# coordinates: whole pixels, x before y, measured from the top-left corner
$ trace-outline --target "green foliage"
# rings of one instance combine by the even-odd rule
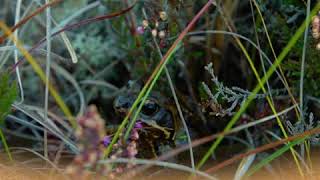
[[[7,74],[0,74],[0,122],[3,123],[5,116],[10,112],[12,103],[13,103],[17,96],[17,88],[15,83],[10,84],[9,79],[9,75]]]
[[[320,92],[318,91],[320,82],[320,61],[319,63],[320,56],[320,52],[316,49],[312,39],[310,38],[308,39],[307,48],[306,59],[305,74],[304,89],[306,94],[317,97],[320,97]],[[284,67],[287,72],[287,75],[289,79],[290,84],[295,87],[298,87],[300,82],[300,76],[301,56],[303,43],[302,39],[300,39],[297,44],[294,48],[292,52],[291,58],[284,64]]]
[[[293,29],[297,29],[299,24],[304,20],[306,15],[305,8],[305,4],[300,0],[273,0],[269,1],[263,0],[258,0],[259,5],[271,37],[276,54],[279,54],[279,50],[290,40],[294,33]],[[318,60],[320,57],[320,52],[315,47],[315,42],[309,33],[309,37],[307,41],[307,47],[304,88],[306,94],[313,96],[319,97],[320,93],[318,90],[320,82],[320,63]],[[288,60],[284,61],[282,65],[289,84],[296,94],[299,88],[302,51],[304,45],[303,42],[303,38],[300,38],[290,52]],[[260,41],[263,50],[266,51],[269,57],[273,57],[267,41],[262,23],[261,23],[258,18],[256,23]],[[254,30],[248,31],[247,28],[239,24],[241,33],[244,34],[248,33],[250,37],[254,37]]]
[[[277,44],[282,46],[286,44],[295,32],[291,29],[297,29],[302,22],[305,18],[305,8],[304,4],[300,2],[295,5],[291,4],[294,2],[285,1],[284,3],[279,3],[282,1],[268,1],[263,3],[259,3],[262,14],[263,13],[266,24],[270,34],[274,38],[272,42],[278,42],[273,44],[275,45]],[[265,37],[265,33],[262,23],[257,22],[257,29],[259,33],[259,38]],[[263,42],[265,41],[260,41]]]
[[[2,73],[4,74],[0,74],[0,124],[3,124],[5,116],[10,112],[12,103],[13,103],[17,96],[17,90],[16,83],[14,82],[11,84],[10,85],[9,78],[9,74],[7,73]],[[12,160],[12,157],[10,152],[4,135],[0,128],[0,138],[4,146],[6,152],[10,160]]]

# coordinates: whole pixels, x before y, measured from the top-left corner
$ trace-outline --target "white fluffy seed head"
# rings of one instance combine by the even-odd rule
[[[165,21],[166,19],[167,21],[168,16],[166,12],[165,11],[161,11],[159,14],[161,20]]]
[[[147,20],[143,20],[142,23],[143,27],[146,28],[149,26],[149,22]]]
[[[312,19],[312,34],[313,38],[317,39],[320,38],[320,17],[317,15],[318,16],[314,16]]]
[[[164,32],[163,30],[159,32],[159,36],[161,39],[165,38],[165,30]]]
[[[319,43],[316,45],[316,49],[319,50],[320,50],[320,43]]]

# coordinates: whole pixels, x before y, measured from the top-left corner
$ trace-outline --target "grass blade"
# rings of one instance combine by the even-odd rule
[[[293,141],[287,145],[284,146],[275,152],[273,153],[269,156],[265,158],[260,162],[256,165],[250,170],[249,171],[246,176],[250,176],[252,175],[260,169],[271,162],[273,160],[280,156],[285,152],[289,150],[291,148],[296,145],[304,142],[306,138],[307,137],[300,139],[298,139]]]

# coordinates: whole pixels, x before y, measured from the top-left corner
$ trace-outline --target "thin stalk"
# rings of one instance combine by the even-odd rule
[[[167,80],[173,97],[181,120],[185,130],[188,140],[190,156],[191,166],[194,171],[195,169],[194,157],[193,153],[191,137],[189,132],[188,127],[184,118],[180,104],[176,94],[175,88],[173,84],[172,79],[168,70],[166,66],[164,68]],[[163,60],[163,55],[157,42],[155,37],[153,35],[153,42],[156,47],[157,50],[161,60],[162,58]],[[148,19],[147,15],[144,9],[142,10],[145,18],[146,19]]]
[[[308,24],[306,24],[304,36],[303,50],[302,55],[301,69],[300,78],[300,111],[301,109],[300,117],[300,121],[301,119],[303,123],[304,122],[303,105],[304,99],[303,95],[304,79],[305,68],[306,54],[306,46],[309,30],[308,32],[309,27]],[[307,3],[307,20],[310,15],[310,0],[308,0]]]
[[[253,8],[253,4],[251,0],[250,1],[250,6],[252,17],[253,24],[255,35],[257,45],[259,49],[261,49],[259,36],[258,35],[257,29],[256,20]],[[266,74],[266,72],[265,63],[264,63],[262,54],[259,50],[259,55],[260,61],[264,75]],[[271,96],[272,103],[274,103],[273,100],[271,90],[271,88],[268,80],[266,83],[266,84],[269,94],[270,98]],[[281,76],[278,77],[282,78]],[[284,83],[284,80],[283,81]]]
[[[44,121],[47,122],[48,120],[48,107],[49,91],[50,75],[51,57],[51,36],[50,38],[51,32],[51,9],[49,6],[46,10],[46,33],[47,45],[46,64],[46,76],[45,91],[44,110]],[[44,129],[44,157],[48,158],[48,152],[47,131],[48,130]],[[46,4],[48,4],[50,0],[46,0]]]
[[[306,24],[305,30],[303,48],[301,65],[300,78],[300,95],[299,93],[300,101],[300,112],[301,110],[300,117],[300,121],[301,119],[302,123],[305,123],[304,116],[304,110],[303,112],[304,104],[304,94],[303,96],[304,88],[304,78],[305,70],[306,52],[307,40],[309,31],[308,30],[309,26],[307,25]],[[301,149],[301,155],[304,159],[305,155],[305,148],[307,151],[307,155],[309,160],[311,160],[310,153],[309,155],[310,150],[307,142],[304,142],[304,143],[300,145]],[[307,13],[307,19],[310,15],[310,0],[308,0],[307,3],[307,10],[306,15]],[[311,161],[309,161],[310,166],[312,165]]]
[[[0,138],[3,145],[10,161],[13,162],[13,159],[11,154],[10,149],[8,145],[5,137],[2,130],[0,128]]]
[[[16,73],[18,84],[18,85],[20,92],[20,101],[16,103],[23,103],[24,99],[24,92],[21,79],[20,73],[20,69],[18,68],[16,69]],[[18,0],[17,3],[16,8],[15,21],[15,25],[18,24],[20,18],[21,8],[22,0]],[[17,63],[18,61],[18,51],[16,48],[14,51],[14,62]],[[17,38],[18,38],[18,28],[14,33],[14,37]]]
[[[163,167],[168,168],[174,169],[186,172],[192,172],[194,171],[190,168],[186,166],[178,164],[167,162],[153,160],[139,159],[135,159],[117,158],[119,159],[110,160],[112,159],[108,160],[99,161],[99,164],[103,164],[118,163],[126,163],[124,164],[131,163],[145,165],[154,165]],[[218,179],[210,175],[200,171],[195,171],[195,174],[200,176],[203,178],[205,178],[213,180],[217,180]],[[132,176],[128,177],[124,178],[125,179],[132,178]]]

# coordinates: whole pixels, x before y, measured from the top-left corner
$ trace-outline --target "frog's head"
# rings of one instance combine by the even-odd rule
[[[158,98],[162,98],[160,97],[156,97],[152,94],[145,102],[143,106],[139,115],[139,119],[144,122],[147,123],[156,123],[156,125],[166,128],[174,130],[175,128],[174,122],[172,114],[169,109],[165,108],[165,104],[160,103]],[[113,106],[115,110],[119,115],[124,116],[128,113],[136,98],[136,94],[128,94],[124,95],[119,95],[114,101]]]
[[[138,119],[143,122],[147,124],[152,124],[159,127],[164,128],[170,131],[175,131],[177,127],[175,119],[171,110],[168,105],[167,98],[163,96],[157,92],[152,92],[147,99],[144,104],[139,114]],[[129,111],[137,97],[142,87],[141,87],[140,83],[130,82],[128,84],[128,90],[114,99],[113,105],[115,112],[121,116],[124,117]],[[173,132],[171,137],[174,137]]]

